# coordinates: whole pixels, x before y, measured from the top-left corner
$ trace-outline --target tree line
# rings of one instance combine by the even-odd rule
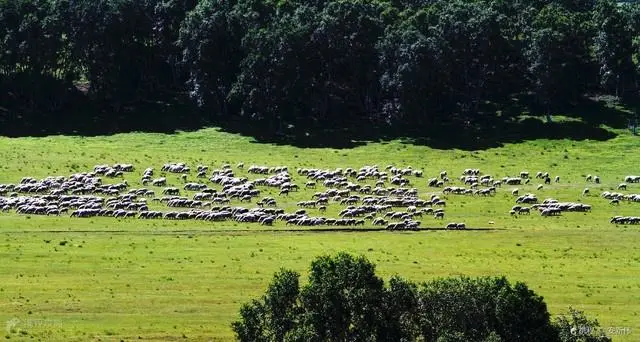
[[[365,258],[339,252],[336,256],[321,256],[312,261],[307,283],[301,287],[298,272],[284,269],[275,274],[264,295],[241,306],[239,319],[232,326],[238,340],[243,342],[292,341],[418,341],[459,342],[539,341],[558,342],[611,342],[595,320],[589,319],[583,312],[570,308],[568,314],[562,314],[552,321],[543,298],[521,283],[512,284],[504,277],[482,277],[478,278],[458,277],[437,279],[418,285],[395,275],[387,284],[375,274],[375,266]]]
[[[0,133],[35,130],[45,127],[120,127],[141,128],[192,122],[236,121],[270,132],[306,132],[338,127],[440,128],[447,125],[469,127],[503,119],[507,108],[525,108],[532,113],[549,114],[576,103],[589,94],[608,94],[634,104],[639,93],[640,5],[607,0],[244,0],[0,0]]]

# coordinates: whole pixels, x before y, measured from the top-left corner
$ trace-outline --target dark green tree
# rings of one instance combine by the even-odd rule
[[[300,318],[300,307],[298,302],[299,292],[299,275],[295,272],[286,270],[282,270],[275,274],[273,279],[261,301],[254,301],[250,304],[243,305],[241,309],[241,314],[242,320],[237,322],[233,323],[233,328],[241,341],[284,341],[286,337],[292,334],[297,325]]]
[[[162,92],[171,81],[167,79],[171,69],[167,66],[166,53],[162,50],[167,44],[161,44],[155,33],[156,23],[154,13],[156,4],[151,1],[115,0],[79,0],[67,2],[68,23],[67,21],[67,31],[74,57],[78,60],[89,85],[89,92],[96,100],[108,102],[117,111],[124,105],[157,98],[163,98]]]
[[[442,336],[458,336],[470,341],[479,341],[497,337],[504,341],[537,341],[541,340],[554,341],[557,335],[550,323],[550,317],[543,299],[520,282],[513,286],[504,278],[451,278],[432,281],[426,284],[420,293],[420,312],[423,332],[428,340],[435,340]]]
[[[628,18],[614,0],[599,0],[594,15],[594,22],[597,28],[597,31],[594,43],[596,57],[598,62],[599,68],[600,83],[604,90],[608,92],[612,92],[617,96],[625,94],[635,83],[635,67],[633,63],[633,32]]]
[[[554,322],[554,325],[559,334],[560,340],[562,342],[611,342],[611,338],[607,337],[599,327],[598,321],[590,319],[583,312],[570,307],[568,313],[560,315]]]
[[[385,292],[382,279],[375,275],[375,266],[363,257],[355,257],[342,253],[334,257],[323,256],[312,261],[309,283],[301,292],[301,301],[305,311],[304,318],[305,323],[310,325],[320,341],[376,341],[383,327],[382,304]]]
[[[289,125],[300,126],[309,122],[309,114],[313,98],[309,96],[317,86],[312,77],[319,65],[313,57],[314,52],[309,45],[309,40],[317,19],[316,8],[308,6],[299,6],[292,14],[283,10],[266,29],[250,29],[243,39],[243,47],[247,54],[240,64],[240,70],[229,94],[229,101],[240,109],[240,115],[247,119],[255,121],[271,132],[282,131]]]
[[[588,88],[589,80],[583,76],[592,68],[592,62],[590,56],[590,23],[583,20],[583,16],[577,13],[569,12],[564,8],[555,4],[551,4],[544,7],[535,17],[525,51],[529,67],[529,72],[537,101],[541,109],[545,114],[549,115],[553,109],[565,103],[578,100]]]
[[[227,97],[232,85],[239,71],[240,61],[244,56],[241,44],[243,33],[241,18],[237,17],[233,7],[234,1],[207,0],[199,2],[195,9],[189,13],[181,24],[179,38],[176,44],[182,52],[181,64],[188,73],[187,89],[200,108],[215,115],[231,115]]]
[[[62,32],[64,18],[57,17],[53,1],[43,0],[32,1],[22,0],[2,0],[0,4],[0,74],[7,75],[18,73],[24,73],[34,75],[49,75],[62,79],[71,68],[68,58],[64,57],[65,47],[65,39]]]

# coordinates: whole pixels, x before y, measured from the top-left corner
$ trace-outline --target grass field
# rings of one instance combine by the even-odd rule
[[[422,198],[441,190],[427,187],[425,180],[446,169],[453,180],[466,168],[476,168],[497,178],[518,175],[520,171],[548,171],[552,177],[559,175],[562,181],[537,191],[538,179],[518,189],[547,198],[592,204],[592,213],[566,213],[558,217],[544,218],[535,213],[529,216],[511,217],[508,212],[515,203],[509,187],[503,187],[494,198],[448,195],[445,221],[423,218],[422,227],[442,228],[448,221],[465,222],[469,228],[488,228],[476,231],[365,232],[319,231],[278,225],[266,228],[251,224],[101,218],[77,219],[0,213],[0,322],[6,322],[5,336],[9,339],[78,340],[232,340],[230,324],[236,318],[240,305],[261,294],[275,271],[284,266],[304,273],[313,257],[342,250],[365,255],[378,266],[378,273],[386,279],[396,273],[416,282],[447,275],[505,275],[513,281],[523,281],[544,297],[553,315],[565,311],[570,305],[583,310],[606,327],[629,327],[630,334],[613,336],[615,341],[640,341],[640,250],[640,226],[618,226],[608,223],[611,215],[640,216],[640,203],[623,203],[614,207],[598,196],[602,190],[614,190],[626,174],[640,174],[640,139],[620,131],[619,137],[606,141],[536,140],[482,151],[438,150],[397,141],[371,143],[351,149],[304,149],[255,143],[249,138],[209,129],[172,135],[138,133],[99,137],[0,138],[0,183],[16,183],[24,176],[41,177],[88,171],[96,164],[135,163],[137,171],[125,177],[133,187],[139,187],[140,170],[176,161],[220,167],[223,163],[273,166],[334,168],[370,165],[411,167],[424,170],[425,178],[410,178]],[[308,200],[316,189],[294,193],[288,201],[277,197],[280,206],[291,212],[297,200]],[[602,184],[587,183],[583,177],[588,174],[601,176]],[[336,216],[342,206],[331,204],[326,216]],[[640,193],[640,184],[630,184],[626,193]],[[169,174],[169,182],[180,187],[179,177]],[[591,188],[591,196],[581,196],[584,187]],[[264,189],[264,195],[278,196],[273,190]],[[305,181],[293,173],[298,185]]]

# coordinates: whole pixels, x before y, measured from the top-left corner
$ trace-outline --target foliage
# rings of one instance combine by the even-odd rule
[[[638,103],[640,15],[637,4],[618,5],[614,0],[477,0],[471,1],[417,0],[319,0],[315,1],[207,0],[76,0],[0,1],[0,83],[7,92],[19,94],[16,98],[0,97],[0,105],[13,113],[42,113],[26,119],[32,122],[47,116],[54,117],[77,104],[81,96],[59,96],[73,89],[71,83],[80,84],[83,96],[96,108],[87,119],[114,120],[136,124],[152,121],[142,108],[149,103],[179,104],[189,98],[195,106],[189,114],[201,122],[237,120],[260,125],[262,131],[281,132],[293,127],[294,134],[339,127],[437,128],[446,125],[468,128],[506,119],[495,114],[513,105],[516,98],[531,97],[536,101],[524,103],[522,110],[549,115],[580,102],[587,93],[612,94],[629,103]],[[0,117],[8,131],[23,123],[2,111]],[[167,113],[164,119],[178,121],[183,118]],[[29,94],[24,82],[37,84]]]
[[[375,266],[363,257],[354,257],[344,252],[334,257],[322,256],[313,261],[311,265],[308,284],[299,289],[298,274],[292,271],[283,270],[276,274],[266,293],[261,299],[242,306],[240,320],[232,324],[239,341],[345,341],[377,341],[381,340],[398,341],[427,340],[426,341],[559,341],[568,323],[562,317],[557,325],[553,325],[543,299],[522,283],[510,284],[505,277],[483,277],[474,279],[465,277],[436,279],[418,286],[396,277],[391,279],[389,287],[384,287],[383,281],[375,275]],[[574,322],[594,324],[583,316],[577,317],[585,321],[577,322],[574,314]]]
[[[599,324],[597,320],[592,320],[585,316],[584,312],[575,309],[570,307],[568,313],[560,315],[555,321],[554,324],[559,334],[561,342],[611,342],[611,338],[607,337],[603,331],[598,329],[599,328]]]

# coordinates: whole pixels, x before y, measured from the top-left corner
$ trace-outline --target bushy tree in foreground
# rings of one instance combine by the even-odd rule
[[[611,338],[606,336],[603,330],[599,329],[599,324],[597,320],[590,320],[583,312],[570,307],[568,313],[559,316],[555,322],[561,341],[566,342],[611,342]]]
[[[562,316],[553,324],[543,299],[522,283],[511,284],[505,277],[489,277],[473,278],[461,277],[438,279],[418,285],[397,277],[392,278],[386,288],[383,280],[375,275],[375,266],[365,258],[342,253],[334,257],[322,256],[312,262],[308,283],[300,288],[298,273],[283,269],[275,275],[265,294],[259,299],[243,305],[240,311],[240,320],[233,323],[233,328],[240,341],[487,341],[574,341],[605,342],[610,340],[597,330],[597,321],[588,320],[583,313],[573,310],[570,317]],[[578,335],[576,327],[581,329]]]

